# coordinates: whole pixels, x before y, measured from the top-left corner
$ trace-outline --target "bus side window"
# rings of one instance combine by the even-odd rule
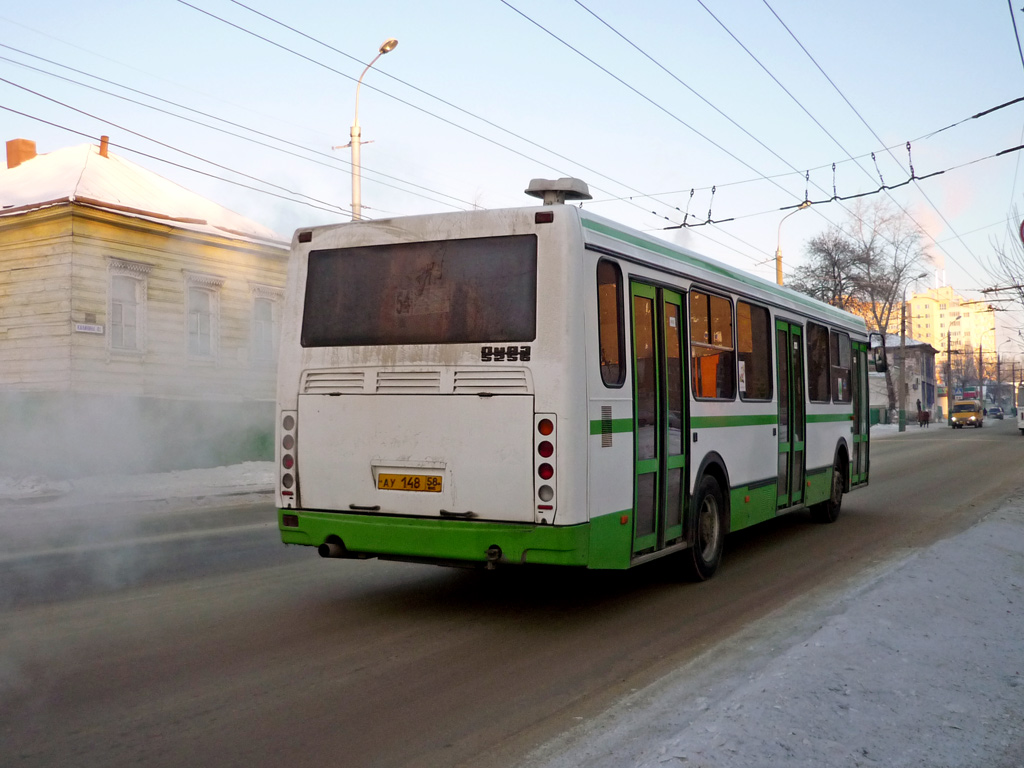
[[[597,267],[598,311],[598,324],[601,377],[606,387],[617,388],[622,386],[625,378],[624,353],[624,327],[622,309],[622,276],[618,265],[611,261],[600,260]]]
[[[830,336],[831,348],[831,380],[833,384],[833,403],[849,403],[851,399],[851,340],[847,334],[832,331]]]
[[[732,302],[728,299],[696,291],[690,291],[690,338],[692,383],[694,396],[698,398],[732,400],[735,396],[735,361],[733,335]]]
[[[770,400],[772,395],[771,335],[769,313],[766,308],[737,301],[737,346],[739,373],[739,393],[742,400]]]
[[[830,389],[829,332],[827,328],[813,323],[808,323],[807,330],[807,355],[808,399],[813,402],[830,402]]]

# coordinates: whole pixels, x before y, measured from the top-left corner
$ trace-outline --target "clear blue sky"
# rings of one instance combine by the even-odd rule
[[[1002,0],[811,3],[788,0],[616,2],[609,0],[466,0],[434,3],[382,0],[360,4],[303,0],[285,4],[259,0],[147,0],[140,2],[38,0],[0,8],[0,45],[0,70],[0,105],[32,117],[0,111],[3,138],[33,138],[41,153],[110,135],[114,151],[288,236],[297,226],[347,220],[351,196],[347,148],[354,107],[355,81],[385,38],[396,37],[400,44],[366,75],[360,97],[363,150],[363,202],[368,217],[533,203],[522,192],[532,177],[578,176],[591,184],[594,211],[648,232],[693,219],[736,219],[719,225],[662,232],[669,238],[770,279],[779,226],[784,205],[831,198],[834,191],[849,196],[908,179],[907,140],[916,176],[948,171],[891,193],[929,235],[925,242],[950,285],[967,295],[994,282],[984,268],[995,238],[1005,238],[1012,206],[1024,207],[1024,152],[985,159],[1024,142],[1024,102],[973,120],[971,116],[1024,95],[1024,69],[1012,20],[1024,35],[1024,13]],[[830,202],[799,212],[784,222],[781,242],[787,267],[800,263],[805,242],[832,223],[844,223],[849,203]],[[312,198],[317,208],[273,197],[152,159],[139,152],[300,200]],[[169,115],[25,68],[26,64],[166,109]],[[287,154],[174,117],[181,114],[295,153]],[[264,37],[259,39],[196,8]],[[32,56],[80,70],[77,74]]]

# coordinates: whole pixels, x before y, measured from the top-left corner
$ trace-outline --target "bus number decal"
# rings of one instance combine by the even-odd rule
[[[512,362],[518,361],[527,362],[531,360],[531,348],[528,344],[523,346],[513,346],[501,347],[481,346],[481,361],[486,362],[503,362],[507,361]]]

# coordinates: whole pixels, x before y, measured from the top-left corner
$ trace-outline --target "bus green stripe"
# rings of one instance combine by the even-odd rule
[[[818,423],[833,422],[852,421],[853,415],[849,413],[843,414],[810,414],[806,415],[806,419],[807,423]]]
[[[610,432],[615,433],[633,432],[633,422],[632,418],[626,418],[624,419],[613,419],[608,422],[599,419],[590,421],[590,435],[599,435],[603,433],[603,425],[609,423],[611,427]]]
[[[691,429],[698,429],[721,428],[766,425],[773,425],[778,423],[778,417],[773,414],[763,414],[759,415],[747,415],[692,417],[690,423]],[[806,416],[807,423],[823,423],[852,421],[852,414],[815,414]],[[610,432],[615,433],[633,432],[633,419],[614,419],[610,421]],[[590,425],[590,435],[595,436],[603,433],[603,426],[606,422],[599,420],[591,420]]]
[[[778,423],[778,417],[774,414],[764,415],[747,415],[725,416],[691,417],[691,429],[698,429],[766,425],[773,425]]]
[[[859,328],[857,324],[860,319],[836,309],[826,304],[817,302],[794,291],[783,291],[773,284],[740,271],[735,271],[709,260],[694,257],[681,250],[677,250],[667,243],[662,243],[626,233],[600,222],[581,217],[582,227],[641,248],[738,281],[754,289],[771,294],[782,300],[786,300],[805,307],[809,313],[819,316],[827,316],[847,327]]]

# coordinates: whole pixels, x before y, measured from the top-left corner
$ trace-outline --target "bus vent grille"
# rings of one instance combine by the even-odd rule
[[[454,377],[454,394],[477,394],[482,393],[509,394],[530,393],[525,371],[521,370],[498,370],[494,369],[482,370],[456,370]]]
[[[327,371],[309,371],[304,374],[302,390],[303,394],[326,394],[330,393],[349,394],[362,394],[364,387],[364,371]]]
[[[612,447],[613,442],[612,423],[612,406],[601,406],[601,447]]]
[[[441,375],[439,370],[427,371],[382,371],[377,373],[376,394],[439,394],[441,390]]]

